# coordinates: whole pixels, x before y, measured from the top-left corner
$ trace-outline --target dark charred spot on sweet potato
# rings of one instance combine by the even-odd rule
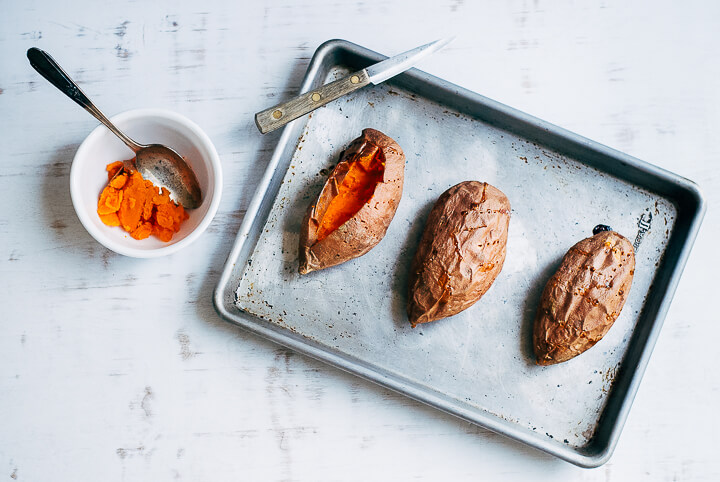
[[[596,235],[604,231],[612,231],[611,227],[607,225],[600,224],[596,226],[595,226],[592,231],[593,235]]]
[[[323,216],[317,231],[317,240],[321,241],[351,218],[367,203],[371,200],[378,183],[382,182],[385,169],[385,156],[378,146],[366,141],[357,154],[353,158],[346,161],[350,166],[348,171],[338,189],[338,193],[329,204]]]

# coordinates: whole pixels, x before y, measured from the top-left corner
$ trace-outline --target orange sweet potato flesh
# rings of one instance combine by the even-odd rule
[[[108,185],[116,189],[122,189],[124,186],[129,176],[125,173],[121,173],[120,175],[114,176],[109,181]]]
[[[123,161],[117,161],[107,165],[106,170],[108,173],[108,181],[111,181],[118,171],[124,167],[124,165]]]
[[[105,224],[109,226],[120,226],[120,222],[116,212],[112,212],[112,213],[102,215],[101,213],[100,217],[101,221]]]
[[[175,222],[173,213],[171,205],[168,202],[168,204],[157,205],[155,216],[156,224],[163,228],[172,229]]]
[[[320,223],[317,233],[317,240],[321,241],[352,217],[369,201],[375,190],[376,184],[382,181],[385,166],[383,152],[378,149],[370,149],[370,152],[362,153],[351,165],[340,187],[337,195],[330,203]]]
[[[123,192],[116,189],[111,186],[107,186],[102,192],[98,204],[98,215],[105,215],[117,212],[121,205],[123,198]]]
[[[123,189],[124,197],[119,209],[118,214],[122,227],[127,231],[131,233],[139,227],[143,213],[146,209],[146,205],[148,202],[152,203],[152,192],[146,185],[140,173],[134,170]]]
[[[169,191],[163,187],[159,193],[154,193],[152,199],[152,203],[156,205],[166,204],[171,202],[169,195]]]
[[[174,232],[172,229],[164,228],[156,224],[153,224],[153,233],[156,237],[162,241],[167,242],[171,240],[173,236]]]
[[[182,206],[173,202],[170,198],[169,193],[165,188],[159,189],[148,180],[144,180],[139,172],[126,168],[123,162],[119,161],[108,165],[107,169],[109,182],[102,192],[98,202],[98,214],[102,222],[109,226],[120,226],[134,238],[139,240],[154,235],[163,242],[169,242],[175,233],[179,231],[181,225],[189,216]]]
[[[149,222],[142,222],[137,228],[130,233],[133,238],[140,240],[144,239],[148,237],[152,234],[153,230],[153,225]]]

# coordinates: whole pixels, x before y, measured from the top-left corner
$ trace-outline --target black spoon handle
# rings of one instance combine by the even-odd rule
[[[32,67],[46,79],[62,92],[72,99],[107,127],[125,143],[131,149],[136,152],[144,146],[139,144],[127,136],[113,125],[111,121],[96,107],[82,91],[79,87],[48,53],[38,48],[33,47],[27,50],[27,56]]]
[[[61,91],[77,103],[84,108],[94,107],[92,103],[73,80],[69,76],[55,61],[49,54],[40,49],[34,47],[27,50],[27,56],[32,67],[46,79]]]

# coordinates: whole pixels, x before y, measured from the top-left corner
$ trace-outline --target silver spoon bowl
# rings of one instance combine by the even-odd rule
[[[198,207],[202,200],[202,194],[196,176],[192,170],[178,153],[169,147],[159,144],[139,144],[121,131],[94,105],[78,86],[54,60],[51,56],[42,50],[32,47],[27,52],[27,56],[33,68],[52,84],[91,114],[119,138],[136,154],[136,168],[144,178],[149,180],[157,186],[166,188],[170,193],[171,198],[180,203],[185,209],[193,209]]]

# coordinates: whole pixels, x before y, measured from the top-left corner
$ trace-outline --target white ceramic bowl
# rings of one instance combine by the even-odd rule
[[[157,109],[139,109],[125,112],[115,116],[111,119],[116,126],[139,143],[157,143],[169,146],[183,156],[196,175],[202,192],[202,204],[196,209],[188,211],[189,217],[169,242],[165,243],[153,236],[143,240],[136,240],[120,227],[110,227],[103,224],[97,213],[99,195],[107,183],[106,165],[114,161],[134,158],[132,151],[105,127],[101,125],[91,132],[78,149],[73,160],[70,173],[70,188],[73,205],[81,222],[88,232],[100,243],[111,250],[123,255],[140,258],[158,257],[173,253],[192,243],[205,231],[218,209],[222,188],[222,172],[219,156],[209,137],[193,122],[174,112]]]

